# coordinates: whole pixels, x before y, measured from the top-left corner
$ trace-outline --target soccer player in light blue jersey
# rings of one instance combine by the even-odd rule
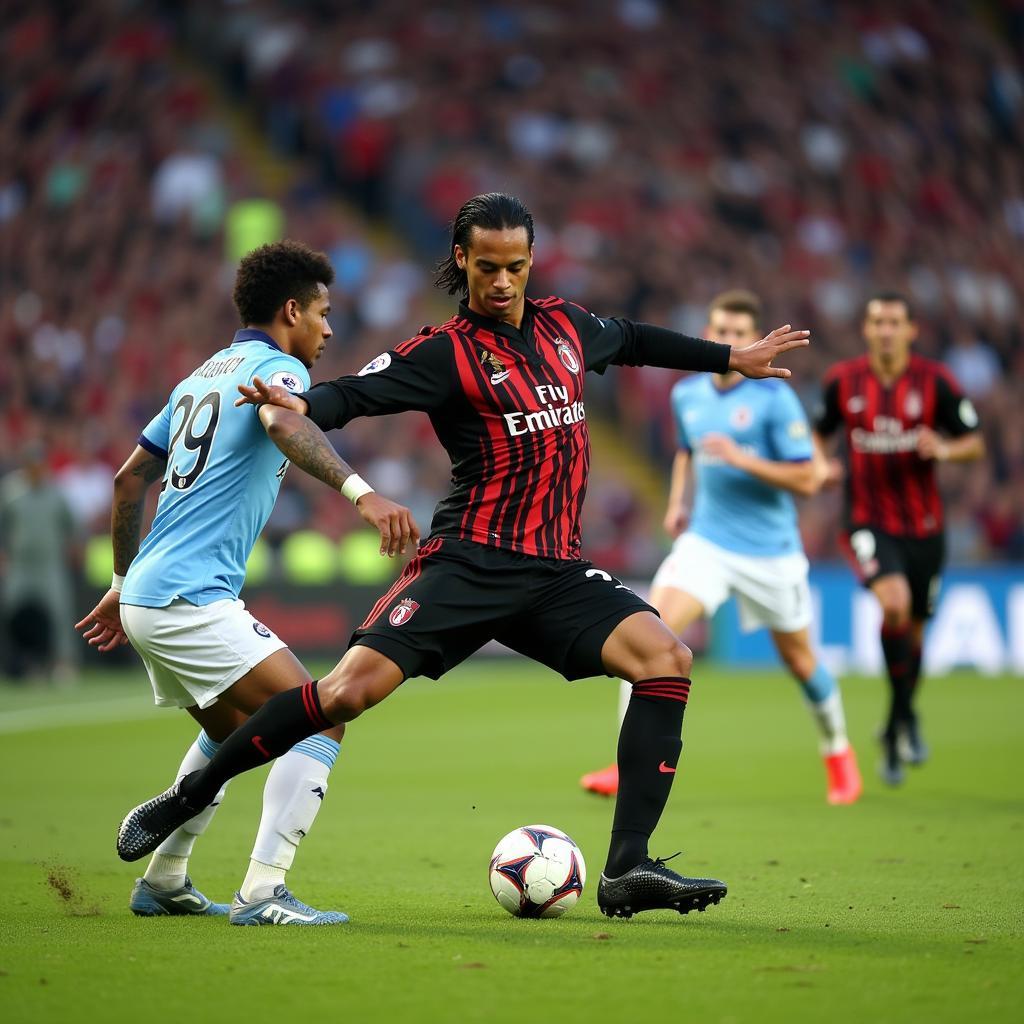
[[[746,631],[767,626],[782,660],[796,679],[819,730],[828,783],[827,800],[834,805],[856,802],[863,788],[854,752],[848,741],[840,692],[835,680],[813,651],[808,628],[811,620],[808,563],[802,547],[793,495],[811,496],[821,486],[828,469],[815,453],[806,416],[792,388],[781,379],[749,380],[732,372],[718,376],[700,375],[680,381],[672,391],[672,408],[678,441],[665,526],[676,543],[653,579],[650,601],[677,635],[701,617],[710,617],[732,594],[738,599],[741,625]],[[739,346],[758,338],[760,302],[751,292],[731,291],[718,296],[710,306],[706,338]],[[609,795],[617,792],[617,770],[614,766],[584,776],[580,784],[592,791]],[[686,478],[692,465],[696,493],[688,527],[685,506]]]
[[[239,596],[249,555],[272,510],[290,460],[344,494],[381,534],[382,554],[399,554],[419,533],[407,509],[375,494],[335,453],[311,421],[282,409],[234,406],[237,387],[258,376],[295,393],[309,389],[311,368],[330,338],[328,286],[335,275],[325,255],[288,240],[259,248],[241,260],[233,296],[244,326],[229,346],[214,354],[174,388],[166,405],[143,430],[135,450],[116,476],[112,528],[115,573],[110,591],[78,626],[92,645],[105,652],[129,640],[145,664],[158,706],[184,708],[203,728],[179,767],[178,778],[206,766],[224,738],[276,693],[310,683],[310,675],[281,639],[247,612]],[[230,907],[213,903],[193,886],[186,870],[195,840],[207,827],[223,795],[162,842],[132,892],[130,907],[139,916],[178,914],[228,915],[232,924],[337,924],[348,920],[341,912],[315,910],[292,896],[284,882],[300,840],[309,832],[326,793],[328,776],[338,754],[343,726],[334,726],[314,708],[324,731],[300,742],[274,764],[265,786],[262,817],[248,872]],[[155,518],[140,548],[139,537],[146,491],[156,480],[162,480]]]

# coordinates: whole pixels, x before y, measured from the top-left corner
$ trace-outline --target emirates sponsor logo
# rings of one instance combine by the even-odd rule
[[[576,424],[584,421],[586,417],[583,403],[577,400],[570,402],[568,388],[556,385],[538,385],[534,389],[543,407],[539,410],[528,412],[517,411],[503,414],[510,436],[514,437]]]
[[[854,428],[850,433],[850,442],[853,449],[858,452],[868,454],[893,454],[916,450],[920,428],[905,429],[903,422],[897,418],[885,416],[875,416],[872,430]]]

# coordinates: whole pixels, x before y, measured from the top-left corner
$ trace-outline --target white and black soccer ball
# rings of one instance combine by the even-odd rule
[[[498,903],[513,916],[532,918],[551,918],[561,916],[574,906],[582,893],[586,878],[586,868],[582,852],[572,839],[559,829],[546,825],[528,825],[510,832],[499,841],[490,860],[489,875],[490,887]]]

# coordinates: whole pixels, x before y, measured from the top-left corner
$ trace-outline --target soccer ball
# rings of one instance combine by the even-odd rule
[[[549,918],[561,916],[574,906],[582,893],[586,877],[586,868],[582,852],[567,834],[556,828],[546,825],[529,825],[513,830],[499,841],[490,860],[489,879],[492,892],[499,904],[513,916],[533,918]]]

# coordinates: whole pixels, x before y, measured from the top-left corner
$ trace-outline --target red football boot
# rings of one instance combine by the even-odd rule
[[[824,756],[828,780],[828,788],[827,799],[830,804],[837,805],[853,804],[862,794],[862,781],[854,751],[851,745],[841,752]]]
[[[610,797],[617,795],[619,780],[618,769],[615,763],[604,769],[586,774],[580,779],[580,786],[588,791],[601,795]]]

